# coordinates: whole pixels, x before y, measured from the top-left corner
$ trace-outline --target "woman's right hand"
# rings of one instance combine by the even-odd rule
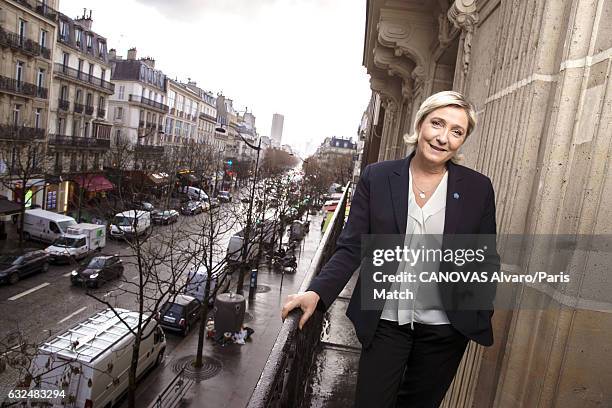
[[[314,312],[320,297],[315,291],[308,291],[304,293],[289,295],[282,309],[281,315],[283,320],[287,317],[290,311],[298,307],[304,312],[299,322],[299,328],[302,329],[304,325]]]

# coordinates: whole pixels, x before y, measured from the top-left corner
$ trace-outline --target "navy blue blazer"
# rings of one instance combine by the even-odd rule
[[[317,308],[325,310],[333,303],[361,262],[361,235],[366,234],[405,234],[407,221],[409,189],[409,169],[412,155],[404,159],[370,164],[364,170],[355,190],[348,219],[337,241],[334,254],[307,288],[317,293],[321,297]],[[444,237],[448,234],[496,234],[495,200],[493,187],[489,178],[471,169],[448,162],[448,182],[445,214]],[[490,297],[486,303],[492,305],[484,310],[446,310],[448,318],[453,327],[467,337],[485,346],[493,345],[492,323],[494,287],[493,292],[484,295]],[[368,347],[373,338],[382,310],[363,310],[361,306],[361,279],[360,275],[347,310],[347,315],[354,324],[358,338],[364,347]],[[493,247],[494,256],[486,261],[498,271],[499,257]],[[440,287],[440,291],[451,292],[458,289],[449,284]],[[443,303],[445,298],[441,292]]]

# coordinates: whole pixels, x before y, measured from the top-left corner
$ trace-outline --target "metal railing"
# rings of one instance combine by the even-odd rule
[[[45,138],[45,130],[40,128],[35,128],[24,126],[17,126],[13,125],[1,124],[0,127],[0,139],[11,140],[21,140],[28,141]]]
[[[40,98],[47,99],[47,88],[43,88],[33,84],[0,75],[0,91],[4,91],[26,96],[36,97]]]
[[[193,384],[194,380],[187,377],[184,372],[185,368],[182,368],[180,372],[175,377],[158,396],[153,403],[150,404],[148,408],[171,408],[179,405],[188,390]]]
[[[46,4],[46,3],[39,0],[33,1],[35,0],[16,0],[17,2],[30,9],[31,9],[40,15],[49,19],[53,21],[57,20],[58,15],[57,11]]]
[[[150,99],[146,98],[147,97],[131,94],[129,96],[129,101],[131,102],[135,102],[146,105],[153,108],[157,109],[166,113],[170,110],[168,106]]]
[[[84,111],[84,107],[86,107],[82,104],[77,102],[74,102],[74,112],[78,113],[82,113]]]
[[[303,329],[299,331],[298,324],[302,312],[292,311],[281,327],[279,334],[247,407],[252,408],[274,408],[278,407],[299,408],[303,402],[312,366],[320,339],[324,314],[317,309]],[[336,241],[344,225],[345,213],[350,187],[349,183],[321,241],[299,292],[303,292],[333,254]]]
[[[49,145],[54,146],[64,146],[83,147],[87,148],[110,149],[110,139],[102,139],[82,137],[62,135],[60,134],[50,134],[48,140]]]
[[[86,105],[85,108],[85,114],[90,116],[93,115],[94,109],[95,108],[91,105]]]
[[[106,110],[104,109],[98,108],[97,113],[97,117],[100,118],[104,118],[106,114]]]
[[[54,73],[62,75],[70,79],[76,80],[80,82],[90,84],[100,88],[107,92],[113,94],[115,86],[113,83],[106,81],[101,78],[97,77],[68,66],[61,63],[54,63]]]
[[[45,59],[50,59],[51,54],[50,49],[42,46],[37,42],[15,33],[11,32],[0,27],[0,45],[7,46],[21,51],[28,55],[35,56],[42,55]]]
[[[58,100],[58,106],[59,110],[68,111],[69,109],[70,102],[67,100],[60,98]],[[76,103],[75,105],[75,112],[76,110]]]
[[[148,145],[140,145],[140,144],[135,146],[135,153],[138,154],[162,155],[163,155],[164,151],[164,146]]]

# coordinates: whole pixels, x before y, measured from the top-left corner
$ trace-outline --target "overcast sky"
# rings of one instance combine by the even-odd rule
[[[357,128],[370,96],[368,77],[362,65],[363,44],[365,28],[365,0],[107,0],[60,0],[59,10],[73,18],[82,15],[84,8],[93,10],[93,30],[108,39],[108,48],[116,48],[118,55],[126,56],[128,47],[137,47],[138,57],[151,56],[156,60],[156,67],[172,78],[185,82],[190,78],[203,88],[215,92],[221,91],[241,109],[248,107],[256,116],[256,125],[260,134],[269,135],[273,112],[284,114],[283,142],[301,149],[307,140],[312,141],[312,150],[327,136],[356,137]]]

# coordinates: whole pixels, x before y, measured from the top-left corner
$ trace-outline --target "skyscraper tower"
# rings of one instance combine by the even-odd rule
[[[276,146],[279,147],[281,146],[283,127],[284,120],[284,116],[280,114],[275,113],[273,116],[271,130],[271,138]]]

